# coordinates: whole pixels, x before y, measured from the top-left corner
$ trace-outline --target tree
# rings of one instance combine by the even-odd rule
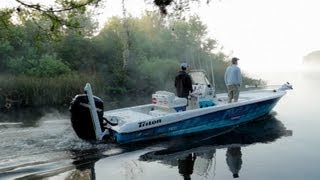
[[[36,3],[32,3],[28,1],[24,0],[14,0],[19,4],[15,7],[2,10],[6,16],[1,16],[0,21],[5,21],[9,20],[12,15],[18,16],[23,19],[31,19],[37,22],[37,18],[34,18],[34,15],[40,15],[50,21],[50,26],[44,27],[39,24],[39,28],[53,32],[56,32],[60,30],[65,27],[68,28],[79,28],[79,25],[77,21],[74,21],[73,17],[83,14],[90,7],[98,8],[102,4],[103,0],[59,0],[50,6],[44,4]],[[181,16],[182,12],[190,10],[190,4],[196,2],[198,3],[202,0],[146,0],[145,2],[149,4],[151,3],[158,7],[160,11],[163,15],[176,15]],[[207,4],[211,0],[206,0]],[[122,3],[125,4],[123,0]],[[125,8],[122,9],[125,11]],[[112,6],[112,4],[109,5]]]
[[[44,4],[36,3],[37,4],[30,3],[24,0],[14,0],[19,4],[15,7],[0,9],[0,22],[7,27],[12,23],[18,24],[23,24],[27,21],[33,21],[37,26],[41,30],[48,35],[49,38],[56,38],[67,29],[80,29],[84,26],[78,18],[79,16],[82,17],[87,12],[89,7],[98,7],[101,1],[102,0],[77,0],[79,1],[71,0],[59,0],[50,6]]]
[[[163,15],[168,15],[181,17],[183,13],[190,10],[192,2],[193,3],[199,3],[202,1],[200,0],[152,0],[155,5],[158,6],[158,7],[160,11]],[[205,0],[207,4],[209,4],[211,0]]]

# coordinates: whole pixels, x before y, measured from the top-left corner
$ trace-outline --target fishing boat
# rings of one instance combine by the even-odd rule
[[[228,97],[226,93],[218,94],[215,93],[214,83],[210,84],[204,71],[200,70],[194,70],[189,73],[191,76],[193,84],[193,91],[188,99],[176,97],[174,93],[166,91],[157,91],[152,95],[150,104],[141,105],[113,110],[104,111],[103,102],[101,99],[93,95],[91,86],[88,82],[84,88],[85,94],[76,95],[73,99],[70,106],[71,118],[72,126],[79,138],[91,141],[104,141],[113,142],[121,144],[167,137],[178,136],[197,133],[220,128],[237,125],[248,122],[268,114],[285,94],[287,90],[292,89],[292,84],[286,83],[274,89],[259,89],[244,91],[240,92],[240,96],[237,102],[228,103]]]

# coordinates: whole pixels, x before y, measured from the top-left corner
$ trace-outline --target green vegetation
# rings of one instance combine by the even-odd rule
[[[31,106],[36,107],[55,107],[63,105],[68,105],[73,97],[77,94],[83,93],[82,89],[86,82],[90,82],[95,87],[95,91],[99,94],[102,94],[103,90],[100,84],[101,84],[100,79],[96,76],[80,74],[71,74],[65,75],[58,76],[54,78],[48,77],[33,77],[22,75],[3,75],[0,77],[1,87],[0,91],[1,97],[1,102],[3,107],[7,101],[13,106],[18,107],[27,107]]]
[[[60,35],[59,41],[47,37],[46,31],[41,31],[34,21],[26,19],[22,23],[15,24],[5,21],[0,21],[0,106],[7,109],[8,104],[15,107],[44,107],[67,106],[75,94],[81,93],[85,83],[90,82],[96,95],[107,101],[106,107],[115,102],[129,102],[133,104],[139,103],[132,98],[143,98],[146,102],[150,101],[151,94],[157,90],[174,91],[173,80],[181,62],[186,61],[193,68],[201,68],[209,72],[208,77],[211,77],[211,62],[213,66],[217,91],[225,91],[223,80],[224,71],[230,58],[222,53],[212,53],[218,50],[216,41],[208,36],[206,27],[196,16],[186,20],[172,20],[164,19],[159,15],[152,13],[148,13],[141,17],[122,19],[118,17],[111,18],[97,34],[93,34],[96,30],[96,24],[86,15],[77,18],[82,28],[74,30],[66,28]],[[251,84],[259,81],[245,77],[244,81]],[[113,104],[118,107],[122,104]],[[44,19],[43,24],[47,23]]]

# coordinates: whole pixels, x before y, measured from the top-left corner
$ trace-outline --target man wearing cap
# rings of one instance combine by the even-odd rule
[[[182,63],[180,67],[181,67],[181,72],[180,70],[175,78],[175,81],[176,93],[178,97],[187,98],[188,98],[190,92],[192,92],[192,81],[190,75],[186,72],[188,67],[188,64],[186,63]]]
[[[236,102],[238,101],[239,93],[240,86],[242,82],[242,78],[240,68],[236,65],[238,65],[238,61],[239,59],[235,57],[233,57],[231,61],[232,64],[228,66],[225,72],[224,80],[228,90],[228,102],[231,103],[233,98],[234,102]]]

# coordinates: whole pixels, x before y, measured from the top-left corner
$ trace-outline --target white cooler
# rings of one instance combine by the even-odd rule
[[[175,109],[177,111],[182,111],[186,110],[187,104],[187,100],[186,98],[182,98],[176,97],[174,93],[166,91],[158,91],[154,94],[152,94],[152,103],[160,107],[171,109]]]

